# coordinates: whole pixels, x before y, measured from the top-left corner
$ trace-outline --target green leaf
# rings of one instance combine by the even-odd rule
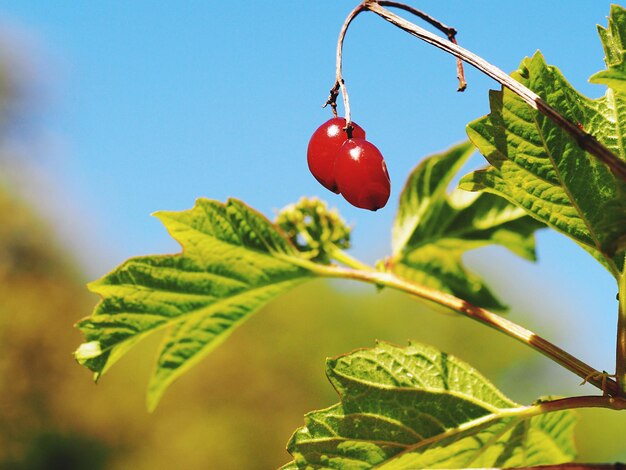
[[[89,288],[103,298],[91,315],[77,324],[87,339],[74,354],[78,361],[94,371],[96,380],[140,340],[161,329],[168,329],[158,354],[156,366],[149,385],[148,407],[154,409],[167,386],[219,344],[239,325],[271,299],[311,277],[312,273],[301,266],[300,255],[290,242],[264,217],[237,200],[229,200],[226,204],[200,198],[192,209],[181,212],[160,212],[155,214],[184,249],[181,254],[131,258],[101,280],[89,284]]]
[[[533,232],[544,225],[527,216],[525,212],[500,197],[485,193],[480,195],[459,190],[447,195],[447,188],[452,179],[473,152],[470,142],[458,145],[443,153],[426,158],[413,170],[401,194],[398,212],[394,223],[392,240],[393,256],[386,264],[387,269],[391,268],[397,275],[438,290],[446,292],[485,308],[502,309],[507,308],[499,302],[479,277],[466,269],[462,262],[462,256],[466,251],[490,244],[498,244],[529,260],[535,260]]]
[[[381,342],[376,348],[360,350],[327,361],[327,374],[342,402],[329,408],[309,413],[305,416],[305,426],[295,432],[287,446],[294,460],[287,468],[335,469],[339,470],[380,468],[389,469],[502,467],[564,463],[574,458],[573,435],[574,416],[569,410],[546,414],[528,413],[529,407],[521,407],[506,397],[472,367],[454,357],[422,345],[412,344],[405,349]]]
[[[572,238],[595,257],[616,277],[623,263],[622,251],[626,232],[626,184],[616,178],[606,166],[582,150],[569,135],[550,120],[527,105],[510,90],[490,92],[491,114],[468,124],[468,136],[493,166],[485,170],[475,172],[462,179],[460,187],[470,190],[486,190],[506,198],[539,220]],[[578,123],[622,159],[626,157],[623,143],[626,136],[626,96],[609,89],[603,99],[591,100],[576,92],[555,67],[547,66],[542,55],[538,53],[531,59],[525,59],[513,77],[534,91],[571,121]]]
[[[377,468],[387,470],[400,470],[420,468],[483,468],[490,467],[501,468],[532,467],[553,464],[569,462],[576,456],[573,441],[573,429],[576,417],[570,412],[564,411],[536,416],[529,420],[504,419],[485,429],[460,439],[456,436],[423,447],[421,452],[408,453]]]
[[[618,92],[622,93],[626,93],[626,9],[618,5],[613,4],[611,8],[607,29],[598,25],[598,30],[605,52],[605,62],[608,70],[598,72],[589,79],[590,83],[604,84]]]

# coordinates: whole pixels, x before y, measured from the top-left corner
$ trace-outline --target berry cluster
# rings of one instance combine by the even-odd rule
[[[313,133],[308,146],[307,157],[309,169],[313,175],[321,184],[332,192],[339,193],[351,204],[357,207],[374,211],[385,206],[390,194],[390,181],[385,162],[379,150],[371,143],[365,139],[365,131],[355,123],[351,122],[351,136],[348,135],[345,118],[335,117],[324,123]]]

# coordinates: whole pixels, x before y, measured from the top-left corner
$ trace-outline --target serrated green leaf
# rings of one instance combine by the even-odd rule
[[[563,463],[574,459],[573,434],[573,413],[565,411],[541,415],[532,415],[504,395],[472,367],[454,357],[427,346],[412,344],[405,349],[381,342],[373,349],[359,350],[327,361],[327,375],[340,396],[341,402],[329,408],[309,413],[305,416],[305,426],[294,432],[287,449],[295,459],[290,468],[351,470],[362,469],[466,468],[520,466]]]
[[[531,108],[508,89],[490,92],[491,114],[468,124],[468,136],[493,166],[464,177],[461,182],[461,189],[488,191],[504,197],[544,223],[572,238],[595,257],[613,274],[617,276],[623,263],[621,252],[626,232],[626,184],[616,178],[606,166],[582,150],[570,136],[542,114]],[[626,157],[623,143],[626,136],[626,97],[609,89],[605,97],[597,100],[591,100],[576,92],[555,67],[547,66],[541,53],[537,53],[530,59],[525,59],[513,77],[534,91],[571,121],[578,123],[622,159]]]
[[[85,335],[86,341],[75,353],[77,360],[92,370],[97,378],[105,372],[137,342],[158,330],[168,329],[159,353],[148,391],[148,407],[153,409],[167,386],[219,344],[240,324],[274,297],[310,278],[313,274],[301,266],[299,253],[279,231],[264,217],[237,200],[229,200],[226,204],[200,198],[192,209],[181,212],[160,212],[155,214],[184,249],[181,254],[131,258],[101,280],[91,283],[89,288],[103,298],[92,314],[77,325]]]
[[[626,9],[618,5],[613,4],[611,8],[607,29],[598,25],[598,30],[605,52],[605,62],[608,70],[598,72],[589,79],[590,83],[604,84],[618,92],[622,93],[626,93]]]
[[[423,447],[420,452],[408,453],[376,468],[383,470],[406,470],[420,468],[503,468],[530,467],[546,465],[546,455],[552,464],[570,462],[575,456],[572,432],[575,421],[574,413],[563,411],[538,416],[528,420],[503,419],[481,431],[460,439],[456,435]]]
[[[529,260],[535,260],[533,231],[544,226],[504,199],[487,193],[479,195],[457,190],[447,195],[447,186],[474,150],[470,143],[462,143],[441,154],[431,156],[422,161],[412,172],[401,194],[398,212],[394,223],[392,240],[393,256],[385,265],[387,269],[391,269],[398,275],[428,287],[449,293],[485,308],[505,309],[480,278],[465,268],[462,262],[462,256],[466,251],[490,244],[498,244]]]

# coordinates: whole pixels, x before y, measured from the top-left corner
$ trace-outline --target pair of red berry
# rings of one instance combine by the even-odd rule
[[[351,136],[348,135],[345,118],[336,117],[324,123],[313,133],[308,146],[307,158],[309,168],[314,177],[325,187],[334,193],[341,193],[349,203],[357,207],[374,211],[385,206],[390,194],[390,180],[384,160],[379,150],[371,143],[365,140],[365,131],[355,123],[351,123]]]

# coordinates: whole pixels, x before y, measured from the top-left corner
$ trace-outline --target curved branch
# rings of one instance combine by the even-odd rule
[[[370,9],[368,1],[366,0],[351,11],[344,22],[340,31],[337,44],[336,55],[336,72],[335,83],[331,89],[329,97],[323,107],[330,105],[334,115],[337,118],[336,101],[341,90],[344,105],[346,124],[346,131],[351,138],[351,113],[347,89],[342,74],[342,57],[343,45],[348,28],[352,21],[362,12]],[[421,11],[403,3],[387,0],[379,0],[379,4],[401,9],[417,16],[430,24],[444,33],[453,44],[456,44],[456,29],[450,27]],[[459,85],[457,91],[464,91],[467,85],[464,74],[462,60],[457,57],[457,77],[459,81]]]
[[[370,268],[366,270],[345,268],[336,266],[326,266],[305,262],[304,267],[324,277],[350,279],[395,289],[447,308],[499,331],[527,345],[580,377],[612,397],[620,396],[620,390],[618,384],[605,373],[599,371],[547,340],[531,331],[501,316],[449,294],[407,281],[389,272],[376,271]]]
[[[603,408],[612,409],[618,411],[626,410],[626,399],[617,397],[599,396],[576,396],[545,401],[541,401],[531,406],[537,410],[537,414],[573,409],[586,408]]]
[[[348,95],[342,75],[342,51],[346,33],[351,22],[362,12],[368,10],[364,2],[350,12],[343,24],[339,34],[336,52],[336,74],[335,83],[330,91],[330,95],[324,106],[330,105],[336,118],[337,117],[336,102],[339,92],[341,89],[344,105],[346,124],[346,129],[350,138],[351,136],[351,115]]]
[[[454,28],[444,24],[422,11],[405,4],[388,0],[379,0],[378,3],[383,6],[387,6],[397,8],[408,12],[420,18],[433,26],[445,34],[452,43],[457,44],[456,38],[457,30]],[[462,92],[467,88],[467,84],[464,73],[463,66],[463,61],[457,56],[457,77],[459,81],[459,86],[457,91]]]
[[[378,2],[374,0],[365,0],[363,4],[366,8],[399,28],[424,41],[455,56],[476,68],[516,94],[530,106],[545,115],[572,136],[578,145],[609,167],[615,176],[626,181],[626,161],[623,161],[602,144],[593,136],[565,118],[538,95],[520,83],[516,81],[504,72],[473,53],[449,41],[442,39],[426,30],[387,10],[381,6],[382,2]]]

